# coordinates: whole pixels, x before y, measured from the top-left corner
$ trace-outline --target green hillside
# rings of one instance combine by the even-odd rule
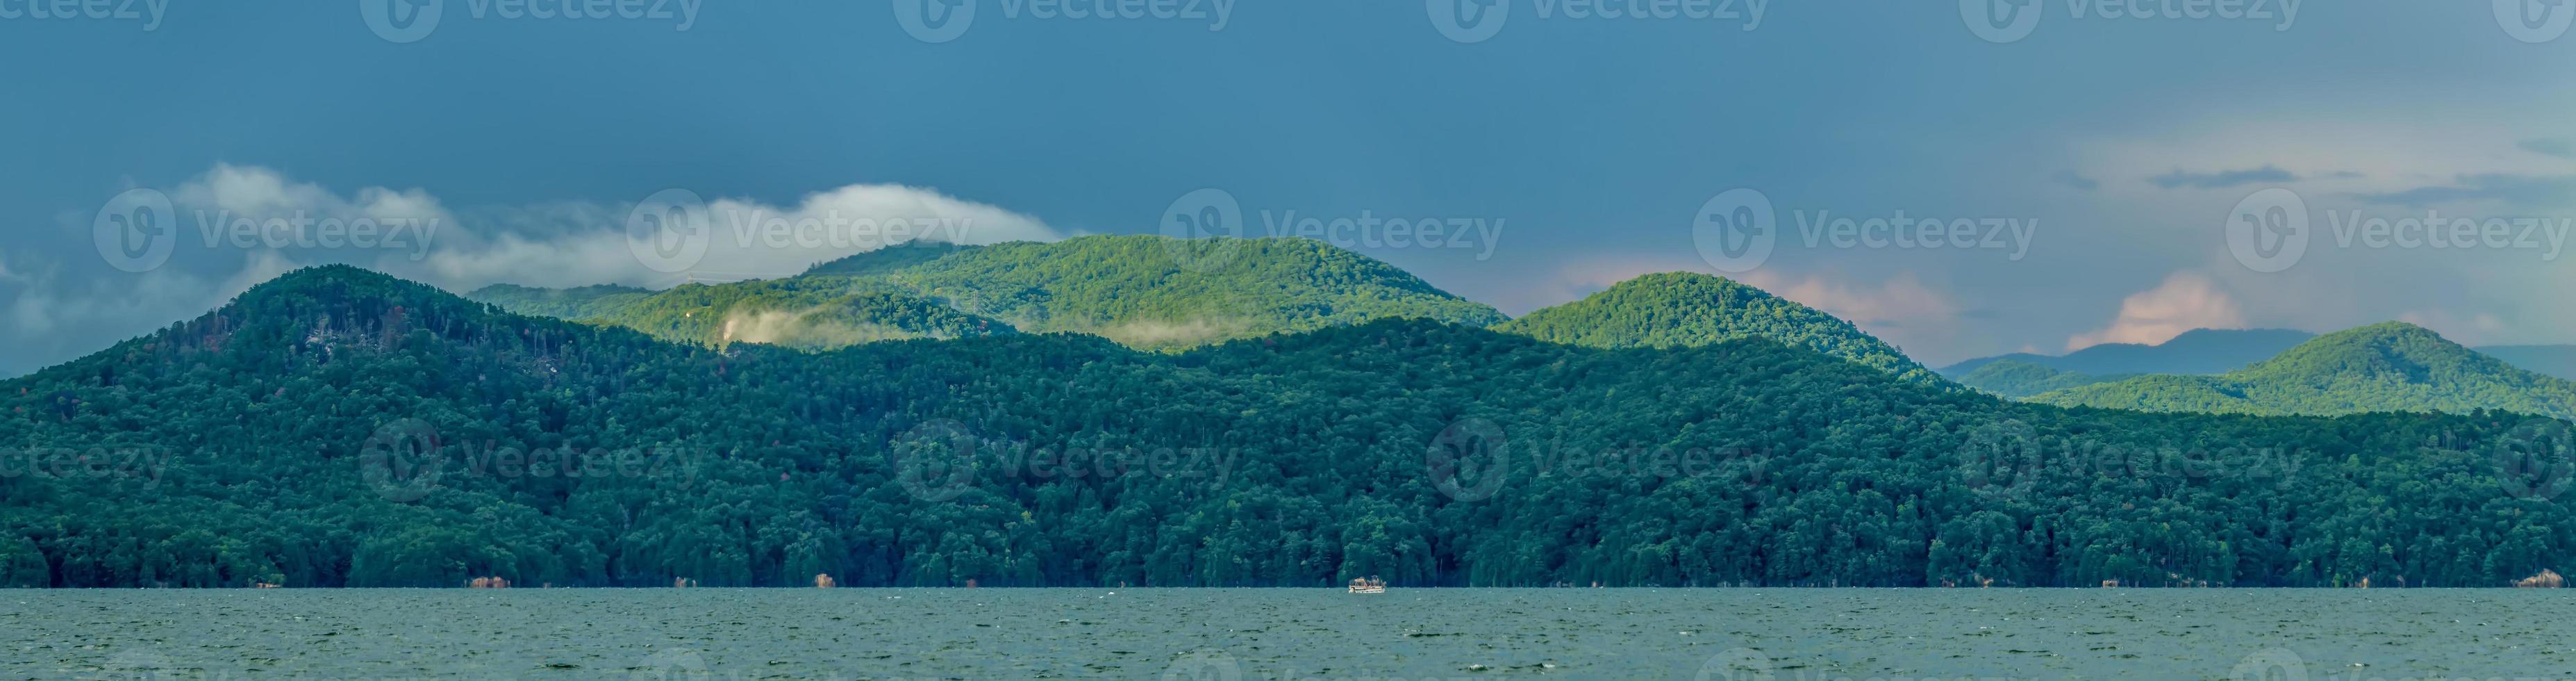
[[[1980,364],[1976,369],[1954,379],[1958,383],[2007,398],[2019,399],[2038,394],[2081,386],[2127,379],[2132,375],[2099,376],[2071,371],[2066,371],[2015,359],[2000,359]]]
[[[1017,242],[981,247],[918,244],[881,249],[817,265],[798,278],[689,286],[633,300],[623,293],[588,305],[565,303],[587,289],[559,292],[518,287],[490,287],[472,295],[516,312],[629,326],[664,338],[706,343],[722,342],[735,313],[775,314],[830,308],[809,321],[830,326],[831,332],[803,334],[799,347],[828,349],[876,339],[918,337],[949,338],[1008,328],[1034,332],[1071,332],[1102,336],[1132,347],[1173,351],[1226,340],[1360,323],[1381,318],[1420,318],[1472,326],[1496,324],[1504,317],[1490,307],[1451,295],[1394,266],[1314,240],[1260,239],[1189,243],[1158,236],[1092,236],[1051,243]],[[1193,270],[1174,257],[1175,249],[1219,249],[1223,256]],[[853,301],[834,300],[853,291],[868,297]]]
[[[584,319],[610,315],[653,296],[655,292],[649,289],[614,285],[599,285],[562,289],[537,288],[505,284],[494,284],[466,294],[469,299],[499,306],[516,314],[572,319]]]
[[[1581,300],[1536,311],[1495,328],[1553,343],[1602,348],[1681,348],[1758,337],[1809,349],[1920,382],[1939,383],[1939,378],[1892,346],[1871,336],[1845,320],[1732,280],[1703,274],[1676,272],[1638,276]]]
[[[1013,242],[963,252],[890,273],[886,279],[969,312],[1004,320],[1023,330],[1076,332],[1103,336],[1133,347],[1174,349],[1224,340],[1353,324],[1384,318],[1418,318],[1474,326],[1499,323],[1505,318],[1491,307],[1453,296],[1392,265],[1310,239],[1271,238],[1190,243],[1159,236],[1090,236],[1049,243]],[[1184,266],[1174,249],[1221,249],[1204,272]]]
[[[2526,441],[2520,416],[2379,414],[2331,420],[2062,410],[1916,384],[1808,350],[1756,338],[1665,350],[1581,348],[1426,320],[1386,320],[1172,354],[1140,352],[1074,334],[873,343],[828,353],[667,343],[629,330],[513,316],[420,285],[349,267],[288,273],[212,313],[0,386],[0,438],[43,460],[45,474],[0,476],[0,584],[24,586],[454,586],[481,574],[552,586],[797,585],[828,572],[845,585],[1328,586],[1369,574],[1403,585],[1832,585],[1855,586],[2140,584],[2489,586],[2576,559],[2576,531],[2562,490],[2499,467],[2496,448]]]
[[[717,285],[687,284],[658,293],[640,294],[624,291],[583,302],[568,294],[600,288],[556,292],[518,287],[486,287],[469,296],[514,312],[632,328],[666,340],[712,346],[736,343],[760,343],[807,350],[824,350],[877,341],[922,338],[948,339],[1014,332],[1008,324],[960,312],[896,286],[870,279],[828,276],[809,276],[779,280],[761,280]]]
[[[2151,376],[2072,388],[2034,396],[2031,401],[2049,404],[2149,410],[2228,413],[2332,415],[2380,411],[2435,411],[2463,413],[2486,408],[2561,418],[2576,417],[2576,382],[2540,375],[2468,349],[2415,325],[2391,322],[2324,335],[2250,367],[2216,376]]]
[[[802,274],[809,276],[875,277],[890,274],[956,253],[980,248],[976,246],[917,240],[849,256],[815,265]]]

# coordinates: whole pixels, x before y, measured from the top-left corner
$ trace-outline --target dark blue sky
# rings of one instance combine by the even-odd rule
[[[903,23],[924,1],[631,3],[649,15],[535,18],[507,3],[446,0],[424,35],[378,30],[361,11],[382,0],[241,3],[170,0],[160,15],[44,17],[24,0],[0,0],[0,53],[12,102],[0,120],[0,292],[9,374],[69,358],[206,310],[246,286],[293,265],[353,261],[460,290],[491,283],[668,283],[621,247],[629,207],[673,187],[743,211],[977,220],[972,240],[1156,231],[1181,197],[1211,187],[1234,199],[1251,230],[1296,218],[1401,218],[1490,228],[1436,247],[1350,233],[1341,243],[1514,314],[1569,300],[1637,273],[1679,269],[1725,273],[1851,318],[1929,362],[2105,341],[2155,341],[2192,326],[2282,326],[2324,330],[2390,319],[2416,320],[2465,342],[2576,342],[2568,266],[2547,238],[2576,211],[2576,41],[2553,14],[2526,29],[2485,2],[2421,2],[2253,3],[2271,17],[2191,17],[2195,3],[2141,0],[2146,16],[2103,17],[2095,4],[2047,0],[2021,7],[2037,22],[1970,28],[1982,1],[1814,2],[1746,1],[1606,3],[1676,16],[1605,19],[1553,0],[1490,0],[1482,32],[1461,29],[1454,1],[1069,3],[1140,10],[1138,18],[1067,18],[1018,1],[974,0],[962,35],[926,43]],[[197,230],[199,209],[247,214],[438,218],[425,250],[206,242]],[[167,195],[181,229],[167,262],[129,273],[101,253],[98,216],[135,187]],[[1704,257],[1712,197],[1750,188],[1772,209],[1771,246],[1759,262]],[[2229,248],[2228,223],[2288,191],[2309,223],[2293,261]],[[854,247],[722,249],[699,269],[779,274]],[[2402,223],[2374,242],[2370,224],[2428,214],[2502,225],[2511,238],[2407,238]],[[1943,220],[1938,239],[1855,221],[1900,216]],[[1215,12],[1225,17],[1152,16],[1154,7]],[[527,6],[560,15],[564,0]]]

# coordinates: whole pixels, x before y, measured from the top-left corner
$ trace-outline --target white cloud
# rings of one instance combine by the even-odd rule
[[[1819,276],[1792,279],[1757,270],[1738,279],[1784,298],[1828,312],[1864,327],[1910,327],[1946,324],[1957,317],[1958,309],[1945,295],[1926,286],[1912,272],[1901,272],[1874,287],[1845,284]]]
[[[345,195],[313,183],[300,183],[268,168],[220,165],[169,192],[187,221],[182,247],[194,236],[202,244],[209,219],[216,227],[244,218],[263,223],[278,218],[405,220],[421,227],[399,244],[390,238],[378,248],[312,248],[314,260],[357,264],[460,291],[503,282],[545,286],[574,286],[609,282],[662,287],[683,279],[685,274],[656,270],[637,257],[625,224],[633,203],[568,202],[495,208],[467,213],[452,210],[424,190],[365,187]],[[706,198],[709,233],[705,253],[688,271],[708,280],[790,277],[812,264],[919,238],[977,244],[1017,240],[1056,240],[1064,236],[1033,217],[911,186],[872,184],[846,186],[807,195],[796,206],[780,207],[736,198]],[[304,243],[313,227],[304,223],[291,233]]]
[[[0,258],[1,340],[19,351],[0,359],[0,376],[62,361],[218,307],[243,291],[298,267],[332,262],[358,265],[461,292],[498,282],[552,287],[615,283],[660,287],[677,283],[683,276],[649,268],[630,246],[625,220],[633,204],[572,201],[462,211],[451,208],[425,190],[366,187],[344,193],[263,167],[222,164],[163,191],[178,211],[173,258],[147,272],[90,278],[63,262]],[[706,198],[711,225],[705,258],[694,269],[718,280],[791,276],[812,264],[920,237],[980,244],[1014,240],[1055,240],[1063,235],[1035,218],[923,188],[897,185],[851,185],[810,194],[788,208],[723,197]],[[403,220],[419,229],[364,246],[334,228],[363,218],[375,223]],[[245,220],[258,229],[246,246],[226,228]],[[67,226],[88,242],[89,215]],[[771,224],[787,226],[782,240],[759,228]],[[883,228],[896,223],[937,229],[900,231]]]
[[[2160,344],[2190,330],[2202,328],[2245,328],[2245,315],[2237,301],[2204,274],[2186,271],[2172,274],[2156,288],[2129,296],[2123,300],[2117,317],[2107,328],[2070,337],[2066,349],[2071,351],[2106,343]]]
[[[2565,159],[2520,151],[2519,144],[2530,135],[2490,122],[2428,122],[2416,112],[2348,112],[2338,119],[2281,119],[2252,122],[2230,119],[2147,134],[2096,138],[2076,143],[2082,175],[2103,179],[2103,188],[2116,195],[2170,203],[2177,192],[2201,192],[2238,198],[2264,187],[2287,186],[2304,193],[2311,203],[2330,203],[2345,193],[2398,191],[2433,184],[2448,184],[2467,174],[2556,175],[2568,172]],[[2209,172],[2274,167],[2298,177],[2294,180],[2182,189],[2160,188],[2150,179],[2180,172]]]
[[[1758,269],[1737,279],[1786,299],[1810,306],[1851,322],[1864,331],[1901,348],[1919,348],[1946,343],[1956,336],[1960,309],[1946,294],[1925,285],[1913,272],[1901,272],[1876,285],[1850,284],[1815,275],[1793,279]]]
[[[7,328],[0,333],[19,352],[0,365],[0,372],[25,371],[99,349],[119,339],[135,336],[174,322],[204,314],[258,284],[301,266],[279,253],[265,252],[249,256],[237,271],[224,276],[205,276],[173,268],[156,269],[120,281],[92,282],[86,286],[67,286],[60,268],[48,267],[10,277],[18,285],[6,309]]]
[[[847,186],[806,195],[796,207],[774,207],[737,199],[713,199],[708,205],[716,234],[702,269],[764,277],[790,276],[817,262],[920,239],[977,245],[1014,241],[1054,241],[1066,236],[1037,219],[991,205],[957,199],[927,188],[885,184]]]
[[[173,202],[181,206],[226,212],[245,217],[290,216],[300,210],[319,218],[326,216],[454,220],[435,198],[418,189],[399,191],[382,187],[364,187],[348,198],[340,196],[317,184],[295,182],[268,168],[217,164],[212,170],[183,183],[170,193]]]

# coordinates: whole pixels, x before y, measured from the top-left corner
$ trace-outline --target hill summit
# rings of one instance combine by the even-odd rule
[[[2030,399],[2041,403],[2166,411],[2271,414],[2333,415],[2374,411],[2427,411],[2460,412],[2494,409],[2564,418],[2576,417],[2576,383],[2524,370],[2450,341],[2429,330],[2401,322],[2387,322],[2324,335],[2242,369],[2214,376],[2146,376],[2043,393]]]
[[[734,342],[767,342],[816,351],[888,339],[969,337],[1021,331],[1086,333],[1138,348],[1176,350],[1229,340],[1396,318],[1418,318],[1468,326],[1488,326],[1505,318],[1492,308],[1439,290],[1411,273],[1358,253],[1308,239],[1277,238],[1186,241],[1153,235],[1103,235],[1047,243],[1013,242],[982,247],[914,242],[824,262],[795,277],[714,285],[687,285],[654,294],[609,287],[557,290],[494,285],[471,297],[518,312],[637,328],[669,340],[718,345]]]
[[[1496,328],[1547,342],[1605,348],[1668,348],[1700,346],[1749,337],[1762,337],[1795,347],[1803,347],[1923,383],[1941,382],[1937,376],[1894,347],[1866,333],[1848,321],[1745,284],[1717,276],[1684,272],[1670,272],[1638,276],[1578,301],[1536,311]]]

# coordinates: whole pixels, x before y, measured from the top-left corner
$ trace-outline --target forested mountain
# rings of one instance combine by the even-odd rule
[[[833,276],[874,277],[890,274],[956,253],[980,247],[924,240],[915,240],[817,264],[802,274],[809,276]]]
[[[2232,371],[2276,355],[2316,337],[2311,332],[2282,329],[2258,329],[2244,330],[2194,329],[2158,345],[2107,343],[2088,347],[2060,356],[2019,353],[1968,360],[1939,369],[1941,374],[1955,378],[1965,377],[1993,362],[2009,360],[2066,372],[2098,376],[2111,376],[2127,374],[2217,374]],[[1962,380],[1972,387],[1987,387]]]
[[[595,318],[612,315],[652,297],[656,292],[649,289],[615,285],[599,285],[560,289],[539,288],[505,284],[494,284],[466,294],[469,299],[500,306],[517,314],[573,319]]]
[[[1600,348],[1680,348],[1758,337],[1810,349],[1921,382],[1940,383],[1939,378],[1895,348],[1837,317],[1725,278],[1695,273],[1673,272],[1638,276],[1576,302],[1538,310],[1495,328],[1549,342]]]
[[[468,297],[516,312],[631,328],[667,340],[719,347],[733,343],[761,343],[808,350],[823,350],[876,341],[921,338],[945,339],[1015,332],[1008,324],[957,311],[897,286],[870,279],[832,276],[808,276],[777,280],[761,280],[715,285],[692,283],[644,296],[621,291],[584,301],[577,294],[602,288],[555,290],[497,286],[478,290]],[[545,315],[550,308],[572,314]]]
[[[630,326],[662,337],[705,343],[724,342],[723,327],[735,314],[824,314],[831,331],[802,334],[817,341],[804,347],[827,348],[886,338],[972,336],[988,330],[1065,331],[1103,336],[1132,347],[1175,350],[1221,341],[1389,318],[1422,318],[1474,327],[1504,320],[1493,308],[1448,294],[1391,265],[1314,240],[1276,238],[1188,242],[1157,236],[1090,236],[1050,243],[1016,242],[978,248],[922,243],[891,247],[817,265],[798,278],[676,288],[639,302],[621,297],[587,305],[563,303],[582,290],[542,296],[544,290],[493,286],[472,296],[519,312]],[[852,291],[869,297],[844,304],[815,297],[830,291]]]
[[[2495,585],[2576,559],[2563,467],[2534,469],[2515,456],[2564,428],[2499,412],[2273,418],[2058,409],[1919,384],[1805,349],[1753,338],[1666,349],[1593,349],[1421,319],[1391,319],[1159,354],[1080,335],[1037,334],[873,343],[825,353],[668,343],[625,329],[519,316],[372,272],[337,266],[291,272],[212,313],[0,386],[1,463],[0,522],[0,584],[27,586],[454,586],[490,574],[525,585],[800,585],[825,572],[847,585],[1330,585],[1373,574],[1399,585],[1646,585],[2136,585]]]
[[[1310,239],[1276,238],[1185,241],[1159,236],[1086,236],[1050,243],[1010,242],[959,253],[891,273],[886,278],[970,312],[1000,319],[1028,331],[1068,331],[1099,335],[1137,348],[1183,348],[1223,340],[1359,323],[1382,318],[1419,318],[1478,327],[1501,322],[1505,317],[1490,307],[1443,292],[1408,272],[1360,254]]]
[[[1952,378],[1958,383],[2003,397],[2018,399],[2038,394],[2081,386],[2129,379],[2136,375],[2122,374],[2101,376],[2057,369],[2017,359],[1997,359],[1984,363],[1966,374]]]
[[[2333,415],[2375,411],[2438,411],[2462,413],[2489,408],[2564,418],[2576,417],[2576,382],[2536,374],[2457,345],[2422,327],[2392,321],[2322,336],[2250,367],[2216,376],[2149,376],[2072,388],[2034,396],[2030,400],[2049,404],[2216,413]]]

